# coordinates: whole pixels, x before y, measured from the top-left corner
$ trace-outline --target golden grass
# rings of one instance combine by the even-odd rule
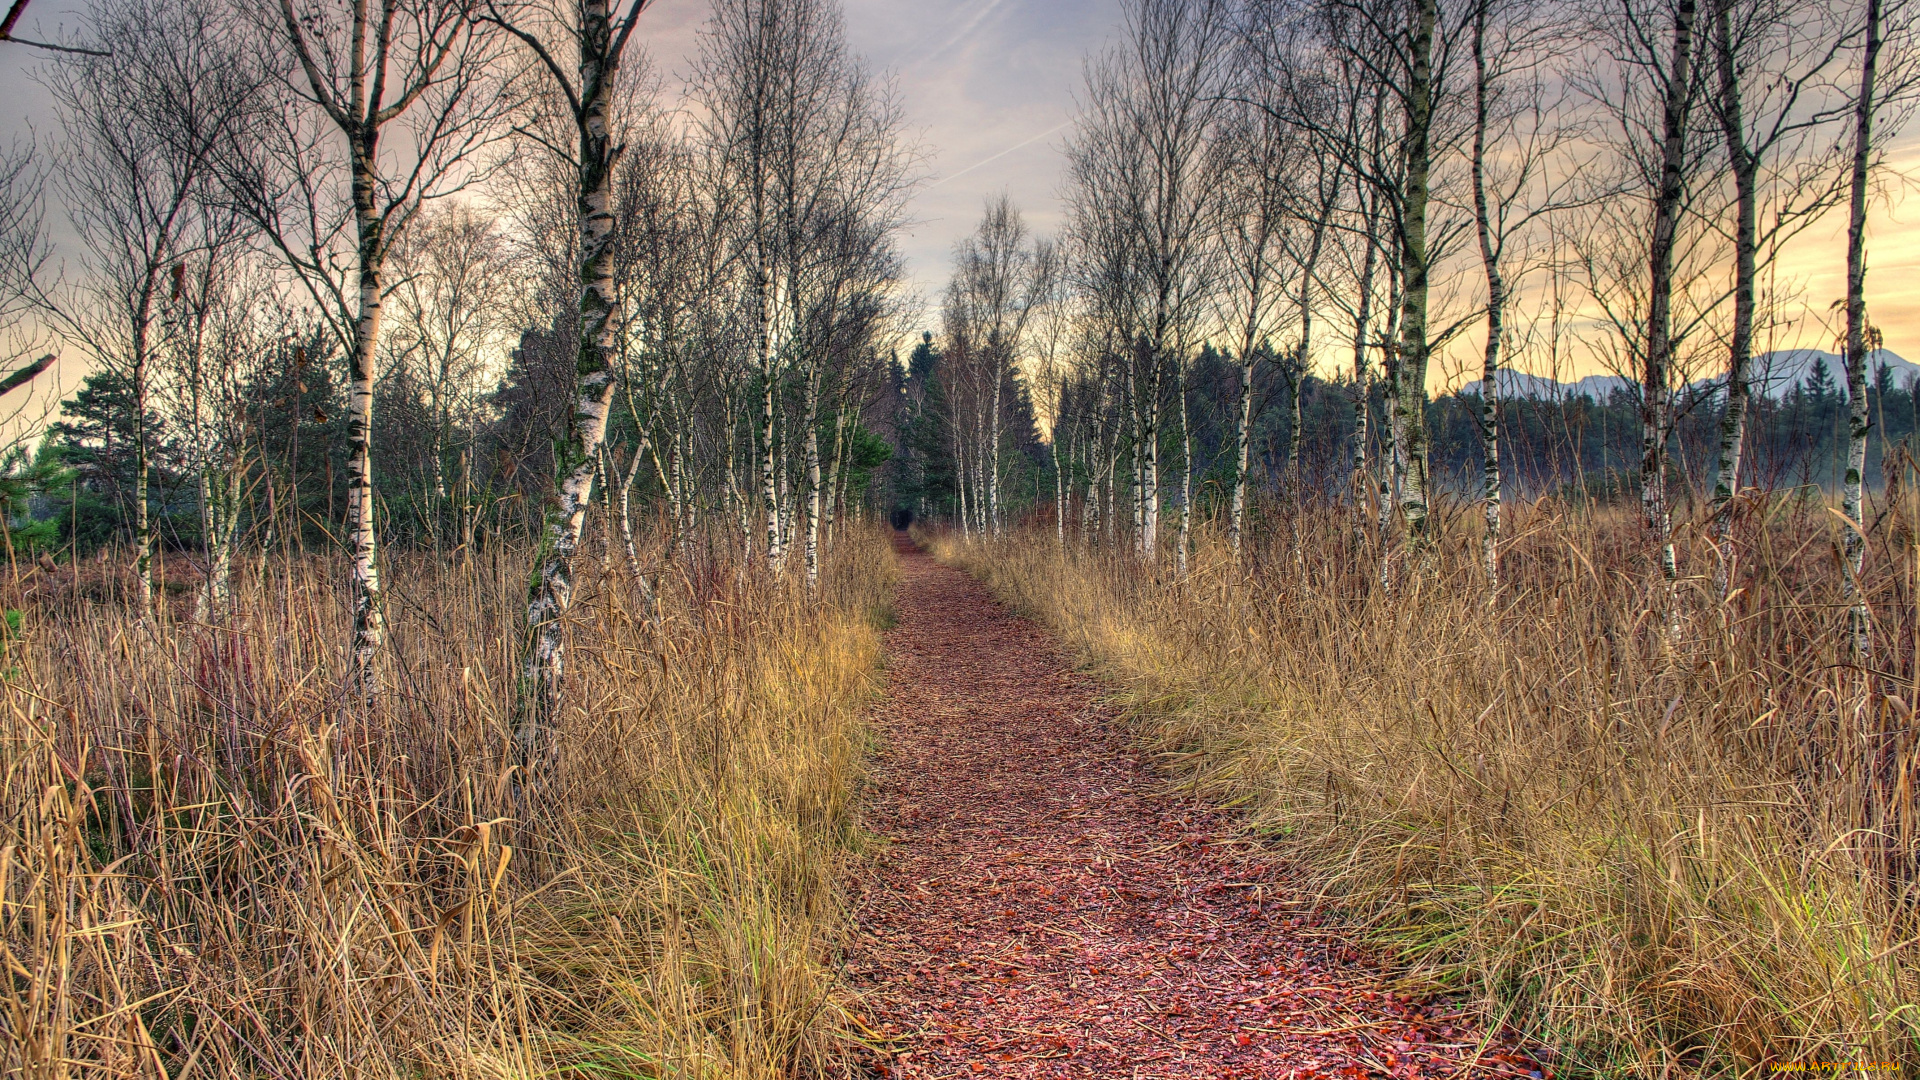
[[[1520,512],[1506,561],[1511,587],[1491,608],[1477,568],[1478,540],[1465,525],[1451,530],[1429,575],[1401,574],[1394,594],[1377,587],[1378,558],[1353,547],[1343,510],[1273,514],[1243,573],[1216,543],[1203,544],[1188,580],[1042,533],[974,545],[940,534],[933,545],[1018,607],[1055,628],[1114,684],[1143,736],[1179,782],[1245,814],[1331,903],[1347,911],[1398,956],[1408,983],[1464,994],[1553,1047],[1564,1070],[1651,1076],[1677,1070],[1756,1074],[1793,1061],[1920,1063],[1920,921],[1915,912],[1914,574],[1913,529],[1876,540],[1869,582],[1883,651],[1869,676],[1844,662],[1830,520],[1823,507],[1769,503],[1742,519],[1740,591],[1724,606],[1711,591],[1711,553],[1696,536],[1681,589],[1681,637],[1670,639],[1650,602],[1634,518],[1622,510],[1587,518],[1547,504]]]
[[[389,692],[368,716],[338,694],[347,616],[332,561],[267,561],[243,582],[236,616],[225,625],[144,627],[68,585],[26,602],[23,635],[8,645],[0,720],[0,1075],[27,1077],[776,1077],[835,1068],[850,1042],[829,955],[841,931],[838,871],[858,836],[853,810],[893,556],[878,530],[853,529],[831,553],[819,604],[793,586],[714,565],[665,589],[664,627],[648,626],[615,573],[602,577],[586,558],[569,659],[572,697],[556,772],[532,794],[516,794],[510,721],[524,565],[510,553],[462,570],[403,555],[391,566]]]

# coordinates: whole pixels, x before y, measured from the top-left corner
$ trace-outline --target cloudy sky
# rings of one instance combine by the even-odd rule
[[[845,0],[850,42],[872,67],[895,75],[912,131],[926,157],[924,179],[911,207],[915,222],[903,244],[911,275],[927,297],[935,297],[945,278],[953,243],[973,229],[987,198],[1008,192],[1037,231],[1052,231],[1057,224],[1061,148],[1068,133],[1083,56],[1101,47],[1118,28],[1119,0]],[[695,51],[708,0],[656,0],[646,15],[647,44],[656,64],[666,73],[682,72]]]
[[[1038,231],[1053,231],[1059,224],[1061,157],[1085,56],[1113,38],[1121,15],[1117,0],[844,0],[851,43],[873,68],[893,73],[925,161],[924,177],[911,205],[914,222],[903,243],[911,277],[924,298],[937,301],[954,242],[972,229],[987,198],[1008,192]],[[1920,360],[1920,228],[1906,187],[1895,184],[1875,207],[1869,302],[1874,316],[1886,331],[1889,348]],[[1814,317],[1844,292],[1843,214],[1835,214],[1796,241],[1779,265],[1779,287],[1804,289],[1807,313],[1761,347],[1814,346],[1833,349],[1832,332]],[[670,78],[686,71],[710,0],[656,0],[643,17],[642,41],[656,67]],[[43,55],[18,46],[0,47],[0,138],[52,130],[44,95],[28,75]],[[21,34],[54,39],[75,22],[86,0],[34,0]],[[1920,166],[1920,132],[1894,154],[1900,164]]]

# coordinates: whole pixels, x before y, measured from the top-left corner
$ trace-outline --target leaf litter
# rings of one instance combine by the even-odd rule
[[[1444,1002],[1421,1002],[1387,989],[1381,964],[1304,900],[1294,899],[1277,853],[1238,835],[1231,819],[1171,794],[1144,763],[1089,678],[1072,672],[1057,643],[1038,626],[1014,616],[964,573],[939,564],[901,537],[897,624],[887,637],[891,691],[878,720],[886,746],[876,765],[867,826],[888,841],[857,901],[858,934],[846,962],[874,1048],[862,1065],[867,1075],[894,1078],[998,1077],[1291,1078],[1511,1076],[1551,1079],[1551,1071]]]

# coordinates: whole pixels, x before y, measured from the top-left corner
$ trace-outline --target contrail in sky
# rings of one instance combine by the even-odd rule
[[[929,190],[978,169],[1054,134],[1072,124],[1073,120],[1068,120],[1050,129],[1025,140],[976,163],[938,180],[927,186]]]
[[[988,0],[981,8],[969,16],[962,16],[963,25],[938,46],[926,47],[926,37],[906,54],[912,60],[925,59],[945,54],[960,42],[972,34],[996,11],[1003,6],[1005,0]]]

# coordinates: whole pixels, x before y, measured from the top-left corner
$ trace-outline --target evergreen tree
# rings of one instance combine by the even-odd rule
[[[66,505],[51,516],[60,523],[59,542],[85,554],[128,534],[133,518],[136,464],[136,438],[133,385],[124,372],[108,369],[89,374],[78,391],[61,404],[61,419],[48,426],[34,470],[42,487],[65,487]],[[179,488],[180,472],[163,439],[163,424],[151,409],[143,417],[146,442],[153,460],[149,494],[150,510],[157,518]],[[57,499],[59,491],[47,492]]]
[[[282,342],[245,387],[243,397],[254,404],[249,419],[266,476],[253,501],[254,514],[266,524],[270,535],[261,539],[289,540],[297,545],[324,544],[346,513],[345,416],[325,337],[314,333],[307,342]]]

